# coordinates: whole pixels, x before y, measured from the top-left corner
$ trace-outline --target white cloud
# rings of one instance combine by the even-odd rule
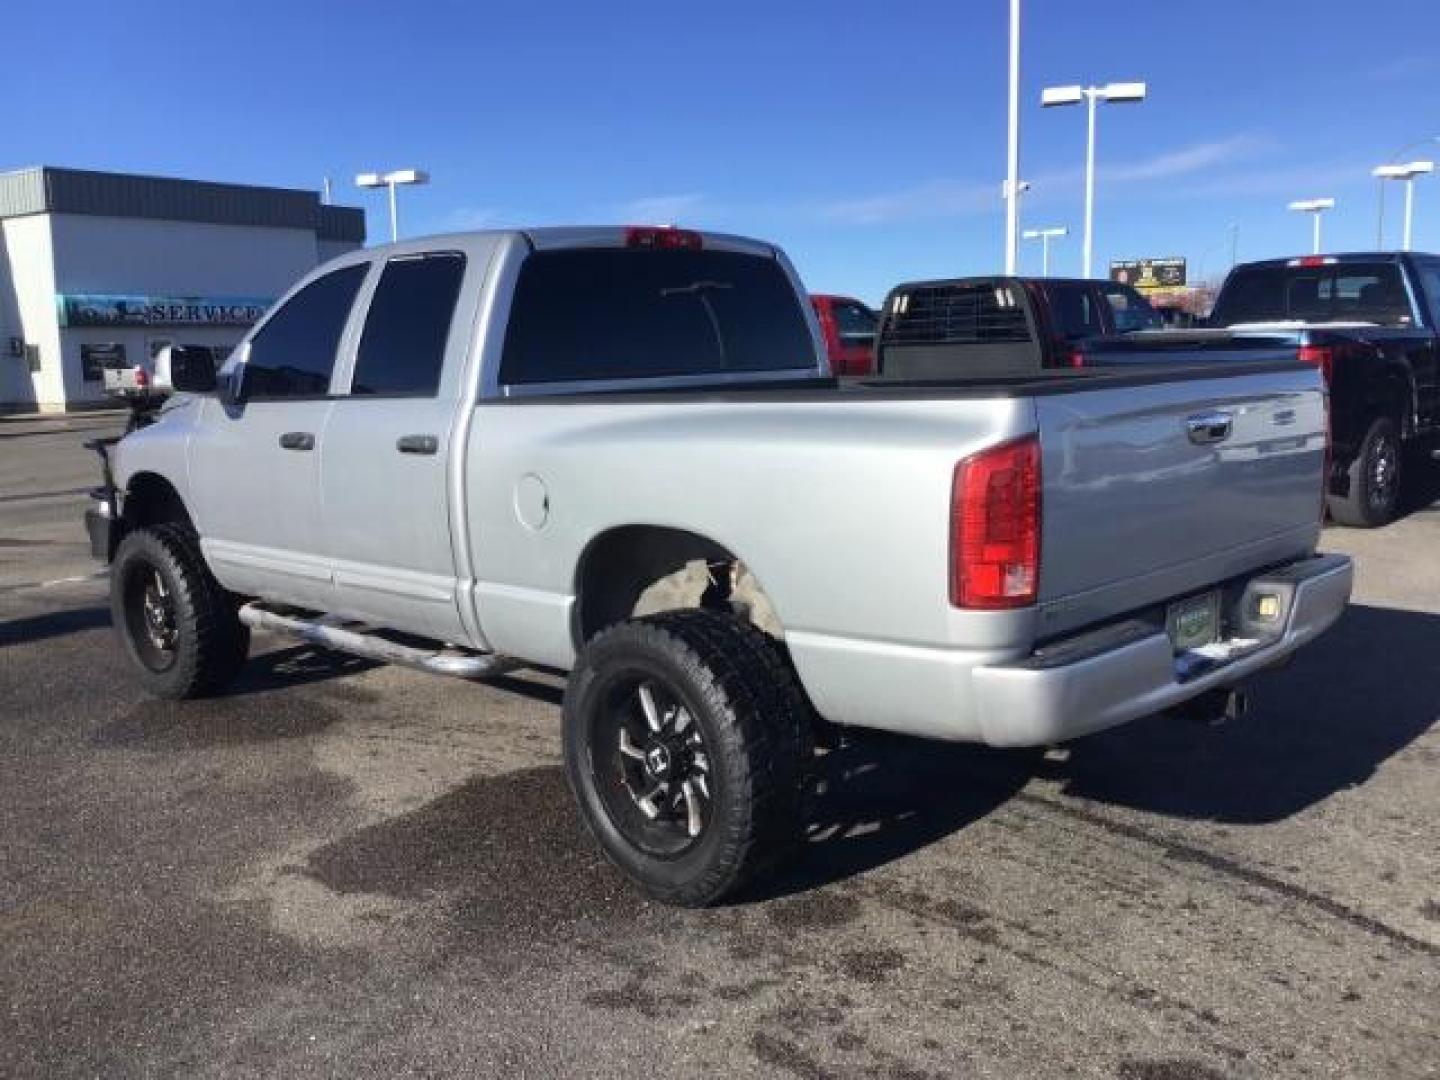
[[[1001,184],[999,180],[989,184],[939,180],[889,192],[829,201],[820,205],[816,211],[822,219],[853,225],[874,225],[908,221],[963,217],[995,211],[1001,206]],[[1100,176],[1107,183],[1137,183],[1176,179],[1263,154],[1271,145],[1268,140],[1249,135],[1238,136],[1195,144],[1136,161],[1101,168]],[[1032,192],[1026,199],[1044,198],[1057,189],[1063,189],[1080,183],[1083,175],[1078,169],[1031,176]]]
[[[438,231],[468,231],[495,227],[503,221],[504,217],[498,208],[479,206],[462,206],[454,208],[443,214],[436,220],[435,224]]]
[[[707,201],[701,192],[657,195],[637,198],[624,203],[615,208],[615,216],[623,222],[639,224],[657,224],[682,223],[693,219],[706,207]]]
[[[1101,177],[1109,182],[1142,182],[1177,178],[1229,163],[1254,158],[1272,147],[1268,140],[1248,135],[1239,135],[1230,138],[1196,144],[1139,161],[1099,170]]]
[[[897,191],[857,198],[836,200],[821,204],[818,208],[819,216],[828,220],[857,225],[883,224],[908,220],[964,216],[983,211],[998,203],[1000,187],[998,183],[993,185],[969,184],[952,181],[936,181]]]

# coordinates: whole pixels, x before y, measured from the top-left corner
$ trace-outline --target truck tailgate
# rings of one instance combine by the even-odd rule
[[[1059,633],[1182,595],[1313,549],[1319,528],[1326,435],[1325,398],[1320,375],[1312,368],[1298,365],[1185,377],[1152,384],[1037,397],[1044,488],[1040,596],[1042,635]]]

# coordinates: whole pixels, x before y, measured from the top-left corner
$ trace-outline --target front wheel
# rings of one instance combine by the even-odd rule
[[[154,696],[172,699],[200,697],[220,690],[236,676],[248,653],[249,629],[238,620],[234,602],[209,572],[191,530],[180,525],[168,524],[131,530],[120,543],[111,567],[111,618],[142,685]]]
[[[1366,432],[1355,458],[1348,466],[1348,493],[1345,497],[1331,496],[1327,500],[1331,516],[1338,524],[1369,528],[1381,526],[1390,522],[1395,516],[1399,501],[1402,453],[1398,430],[1394,421],[1386,416],[1374,419]]]
[[[721,901],[771,865],[798,835],[810,717],[807,703],[775,643],[755,628],[728,615],[688,609],[630,621],[601,633],[586,647],[568,683],[564,706],[564,747],[567,772],[586,824],[610,860],[658,900],[682,906],[702,906]]]

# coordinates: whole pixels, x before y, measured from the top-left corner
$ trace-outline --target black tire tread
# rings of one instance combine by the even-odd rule
[[[193,530],[181,523],[163,523],[131,531],[122,540],[115,558],[115,586],[112,590],[112,617],[118,633],[127,634],[118,570],[137,547],[152,561],[166,562],[177,591],[175,599],[180,635],[192,638],[193,646],[179,649],[175,665],[164,673],[155,673],[139,664],[142,681],[151,693],[168,699],[188,699],[212,695],[231,683],[247,659],[250,632],[238,619],[234,602],[208,570]]]
[[[716,856],[702,873],[678,886],[642,880],[645,890],[663,902],[686,907],[708,906],[731,895],[783,857],[800,834],[803,783],[811,751],[811,709],[777,644],[760,630],[735,617],[704,610],[688,609],[661,613],[611,626],[593,639],[585,655],[602,657],[614,647],[635,647],[665,654],[687,668],[698,684],[725,703],[725,719],[732,728],[723,747],[711,747],[712,755],[722,752],[738,754],[740,783],[734,799],[747,810],[716,824],[725,828]]]
[[[1368,478],[1365,464],[1369,455],[1372,442],[1385,426],[1390,426],[1398,451],[1402,449],[1394,420],[1387,416],[1379,416],[1371,421],[1352,462],[1348,464],[1349,477],[1348,494],[1344,496],[1327,495],[1327,506],[1331,518],[1337,524],[1359,528],[1373,528],[1385,525],[1394,518],[1395,506],[1385,515],[1376,515],[1371,509],[1368,498]],[[1397,453],[1397,466],[1403,454]]]

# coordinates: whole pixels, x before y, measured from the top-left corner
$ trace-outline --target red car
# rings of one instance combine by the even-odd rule
[[[810,298],[822,331],[832,374],[839,376],[869,375],[874,373],[875,344],[878,324],[878,315],[864,303],[854,298],[830,295],[812,295]]]

